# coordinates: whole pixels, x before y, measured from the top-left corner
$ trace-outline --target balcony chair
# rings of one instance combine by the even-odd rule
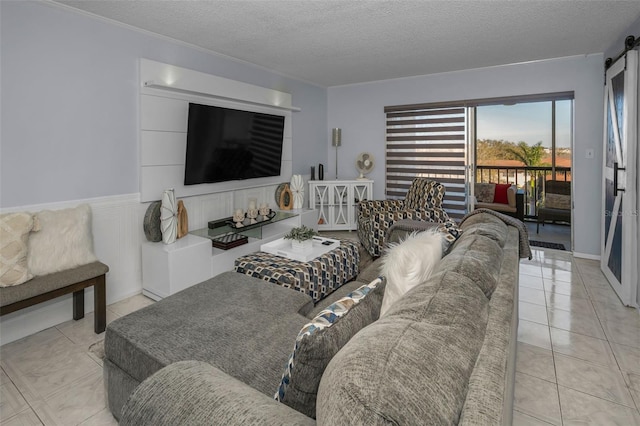
[[[524,193],[517,189],[516,185],[488,183],[475,183],[474,186],[475,199],[474,204],[474,209],[484,208],[493,210],[516,218],[524,222]]]
[[[538,202],[538,209],[536,233],[538,233],[540,223],[544,224],[545,221],[549,221],[554,222],[558,221],[570,223],[571,219],[571,181],[548,180],[545,184],[544,198]]]
[[[442,208],[442,201],[445,194],[445,187],[440,183],[423,178],[414,178],[404,200],[369,200],[361,201],[358,205],[358,236],[365,249],[374,257],[380,256],[385,246],[387,232],[395,222],[406,219],[410,219],[429,222],[446,222],[451,220]]]

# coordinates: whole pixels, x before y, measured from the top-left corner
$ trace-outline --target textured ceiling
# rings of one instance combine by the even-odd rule
[[[63,4],[236,58],[297,78],[324,86],[330,86],[475,68],[583,54],[603,52],[640,14],[640,1],[416,1],[392,0],[366,1],[256,0],[240,1],[56,0]]]

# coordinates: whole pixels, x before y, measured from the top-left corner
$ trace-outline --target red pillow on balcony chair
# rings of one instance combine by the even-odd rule
[[[511,186],[511,184],[496,184],[495,187],[494,199],[493,201],[494,203],[509,204],[508,200],[507,191]]]

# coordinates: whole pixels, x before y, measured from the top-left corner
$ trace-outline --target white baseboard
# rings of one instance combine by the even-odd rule
[[[584,253],[576,252],[575,251],[572,253],[574,258],[579,258],[591,260],[595,260],[599,261],[601,260],[601,256],[600,255],[596,255]]]

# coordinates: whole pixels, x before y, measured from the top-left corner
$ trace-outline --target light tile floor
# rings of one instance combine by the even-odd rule
[[[513,425],[640,425],[640,314],[635,310],[623,307],[600,272],[598,262],[572,258],[569,252],[535,249],[533,260],[521,261],[520,288],[520,323],[518,337],[514,418]],[[106,407],[102,374],[102,361],[87,349],[105,336],[93,334],[93,314],[88,314],[84,320],[67,322],[7,345],[0,347],[0,424],[5,425],[116,425],[115,421]],[[154,302],[141,294],[109,306],[107,312],[107,322]]]
[[[83,320],[66,322],[25,338],[5,345],[0,348],[0,424],[4,426],[23,425],[118,425],[106,406],[101,359],[89,351],[89,346],[105,338],[103,333],[96,335],[93,330],[93,313],[89,313]],[[120,317],[154,302],[140,294],[107,307],[107,323]]]
[[[640,312],[623,306],[600,271],[598,262],[574,258],[568,252],[534,249],[534,259],[522,261],[520,271],[519,320],[513,425],[640,425]]]

